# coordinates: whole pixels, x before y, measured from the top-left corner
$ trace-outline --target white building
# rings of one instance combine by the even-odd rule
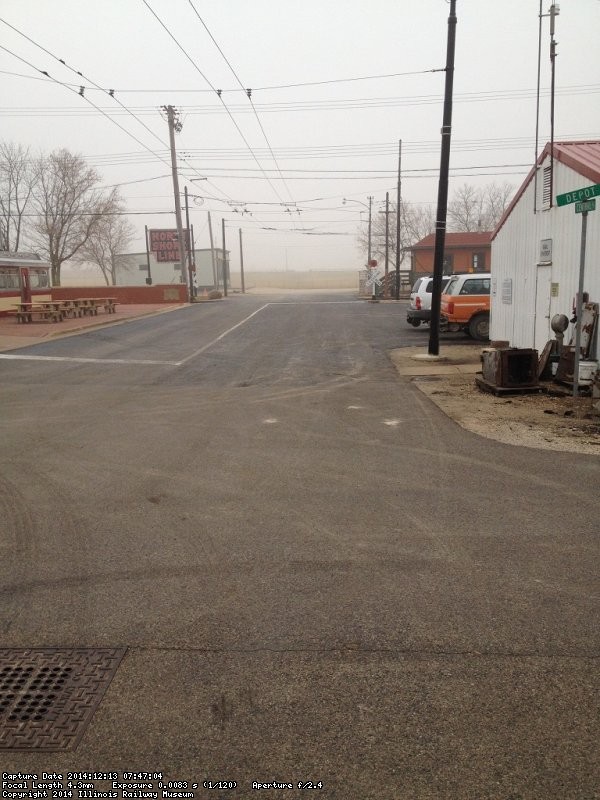
[[[550,319],[557,313],[566,314],[571,320],[578,287],[581,245],[582,213],[575,213],[575,204],[556,206],[556,196],[600,184],[600,141],[554,143],[552,160],[548,143],[538,160],[537,169],[532,169],[505,212],[493,234],[491,259],[492,283],[490,339],[508,341],[511,347],[535,348],[541,351],[549,339],[555,338],[550,326]],[[597,194],[597,210],[588,212],[584,292],[588,292],[590,302],[600,302],[600,188],[589,194]],[[572,332],[571,325],[565,336],[565,343],[570,340]]]
[[[148,269],[148,259],[146,251],[140,253],[124,254],[118,255],[117,280],[117,285],[134,286],[146,285],[151,278],[152,284],[165,285],[182,283],[181,264],[177,262],[158,262],[154,252],[149,253],[150,266]],[[205,288],[212,289],[217,285],[223,287],[223,266],[222,249],[214,249],[215,264],[214,271],[210,248],[194,250],[196,269],[196,277],[197,287],[201,290]],[[226,250],[227,260],[230,252]]]

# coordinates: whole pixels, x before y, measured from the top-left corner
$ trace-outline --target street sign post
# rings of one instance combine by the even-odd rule
[[[600,197],[600,184],[594,185],[556,196],[557,207],[575,203],[575,213],[582,213],[582,229],[581,234],[579,279],[576,309],[575,352],[573,382],[573,397],[578,396],[579,384],[579,372],[581,341],[581,328],[584,282],[587,227],[587,213],[596,209],[595,197]]]
[[[600,184],[594,185],[556,196],[556,205],[560,207],[566,205],[575,203],[582,201],[590,200],[596,197],[600,197]]]

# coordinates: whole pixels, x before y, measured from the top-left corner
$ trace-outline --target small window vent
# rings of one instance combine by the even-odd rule
[[[551,207],[552,176],[552,166],[549,165],[543,168],[542,200],[542,208],[546,209]]]

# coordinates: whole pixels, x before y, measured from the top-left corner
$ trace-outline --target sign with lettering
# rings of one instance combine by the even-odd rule
[[[540,262],[552,262],[552,239],[545,239],[540,241]]]
[[[178,235],[177,229],[149,229],[149,249],[155,256],[157,262],[180,262]],[[184,236],[186,239],[186,245],[189,251],[189,232],[184,229]]]
[[[571,192],[556,196],[556,202],[557,206],[563,206],[581,201],[590,200],[596,197],[600,197],[600,184],[596,184],[591,186],[576,190]]]
[[[596,203],[595,199],[587,201],[581,202],[577,202],[575,205],[575,213],[582,213],[592,211],[596,209]]]

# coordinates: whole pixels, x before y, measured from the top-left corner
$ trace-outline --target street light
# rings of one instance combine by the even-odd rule
[[[368,229],[368,253],[367,266],[370,267],[372,252],[371,242],[372,236],[372,202],[374,198],[372,196],[368,196],[368,205],[362,201],[351,199],[343,198],[342,202],[345,204],[348,202],[352,202],[357,203],[361,205],[368,209],[369,216]]]

